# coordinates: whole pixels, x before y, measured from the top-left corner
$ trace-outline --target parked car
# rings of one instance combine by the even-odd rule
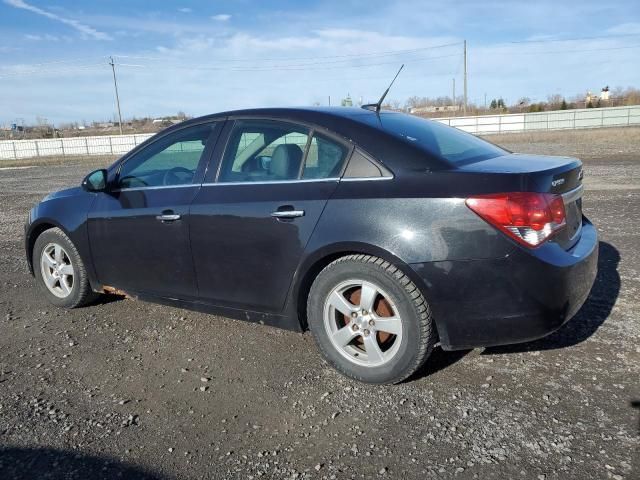
[[[569,320],[585,301],[596,276],[598,244],[596,229],[582,214],[582,162],[572,158],[513,154],[493,144],[443,124],[399,113],[339,107],[258,109],[229,112],[193,119],[162,131],[108,167],[88,174],[80,186],[51,194],[31,210],[26,228],[26,252],[29,265],[45,296],[58,307],[73,308],[90,303],[98,294],[118,289],[138,298],[298,330],[310,330],[325,359],[344,375],[369,383],[397,383],[409,377],[426,361],[436,344],[449,350],[523,342],[546,336]]]

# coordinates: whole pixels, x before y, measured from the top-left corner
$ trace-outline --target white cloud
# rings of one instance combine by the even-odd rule
[[[629,23],[624,23],[608,29],[607,32],[612,34],[623,35],[633,35],[640,34],[640,22],[627,22]]]
[[[64,17],[54,13],[29,4],[22,0],[4,0],[4,3],[15,8],[26,10],[64,24],[70,26],[84,35],[93,37],[98,40],[111,40],[110,36],[76,20]]]
[[[48,41],[57,42],[61,40],[61,37],[59,37],[55,35],[49,34],[40,35],[34,34],[24,34],[24,38],[27,40],[34,41]],[[69,38],[67,37],[62,37],[62,38],[66,40]]]
[[[220,21],[227,21],[231,19],[231,15],[229,14],[218,14],[216,15],[211,16],[212,21],[213,20]]]
[[[192,11],[192,9],[187,7],[182,7],[184,8],[179,8],[178,11],[184,13],[191,13]]]
[[[139,36],[144,33],[159,34],[175,38],[185,35],[211,33],[212,30],[210,22],[196,20],[195,22],[190,16],[159,17],[155,15],[120,15],[101,14],[97,15],[83,15],[83,20],[99,27],[121,33],[114,33],[114,35],[127,36]]]

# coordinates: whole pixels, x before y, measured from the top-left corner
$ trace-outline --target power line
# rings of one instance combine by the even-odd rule
[[[328,61],[288,64],[241,66],[220,67],[173,63],[167,63],[166,58],[129,55],[114,55],[113,59],[122,58],[156,60],[164,62],[161,67],[171,66],[178,68],[238,71],[255,71],[284,70],[290,71],[314,69],[309,67],[333,68],[326,65],[336,64],[338,68],[354,68],[379,65],[392,64],[399,60],[387,62],[369,63],[358,65],[343,65],[352,59],[408,55],[413,55],[423,51],[460,45],[465,42],[455,42],[422,48],[330,56],[302,57],[296,57],[275,59],[256,59],[218,60],[216,64],[223,63],[264,62],[306,60],[315,60],[334,59]],[[32,64],[23,64],[11,66],[13,69],[17,68],[26,70],[4,72],[0,71],[0,78],[14,76],[28,75],[42,73],[50,74],[55,73],[64,73],[80,69],[89,69],[105,65],[105,63],[80,65],[71,65],[97,56],[79,58]],[[500,55],[543,55],[620,50],[640,48],[640,44],[598,48],[572,49],[537,51],[500,52]],[[556,42],[603,38],[613,38],[617,36],[596,36],[592,37],[578,37],[570,39],[530,40],[510,42],[514,44]],[[403,61],[412,62],[458,56],[459,54],[412,58]],[[154,68],[150,65],[120,63],[114,60],[115,64],[125,67]],[[59,68],[47,68],[58,64]],[[626,36],[640,36],[635,34],[623,35]],[[498,44],[495,48],[502,48]],[[0,67],[6,70],[9,67]]]
[[[291,57],[269,58],[237,59],[223,59],[218,62],[232,63],[245,62],[250,62],[254,63],[259,62],[289,61],[306,60],[317,60],[339,58],[357,58],[375,56],[391,56],[409,54],[429,50],[460,45],[464,42],[457,42],[431,46],[412,49],[395,50],[376,52],[360,53],[337,55],[305,57]],[[114,55],[114,58],[124,58],[141,59],[162,61],[166,61],[166,57],[159,57],[128,55]]]
[[[80,57],[82,58],[68,59],[60,60],[40,63],[30,64],[18,64],[26,67],[30,67],[45,66],[59,64],[69,63],[73,63],[88,60],[94,60],[97,58],[103,58],[101,57]]]
[[[399,60],[371,63],[349,64],[345,64],[346,60],[331,62],[316,62],[301,64],[277,65],[246,67],[222,67],[215,65],[197,65],[187,64],[165,63],[156,65],[142,64],[128,64],[116,63],[116,65],[122,66],[153,69],[178,68],[183,68],[193,70],[231,71],[236,72],[271,71],[293,71],[337,69],[348,68],[348,69],[383,65],[396,64]],[[414,63],[452,57],[460,57],[459,53],[448,55],[421,57],[404,60],[408,63]],[[339,62],[344,64],[328,66],[326,64],[334,64]]]
[[[578,37],[559,39],[550,39],[528,40],[512,41],[508,43],[515,44],[541,43],[567,42],[585,40],[597,39],[614,38],[631,37],[636,36],[640,36],[640,32],[636,34],[615,34],[598,36]]]
[[[99,67],[103,68],[107,65],[104,63],[98,63],[100,64],[76,65],[60,68],[50,69],[35,69],[27,70],[11,71],[3,73],[0,70],[0,78],[29,75],[65,73],[75,72],[79,70],[86,70]]]
[[[348,69],[356,69],[393,64],[397,64],[398,60],[368,63],[346,64],[351,60],[343,60],[331,62],[314,62],[301,64],[253,66],[223,67],[216,65],[199,65],[174,63],[152,64],[142,64],[120,63],[116,61],[114,56],[113,64],[119,66],[129,68],[158,69],[164,69],[169,68],[180,69],[214,71],[249,72],[292,71]],[[0,73],[0,78],[17,76],[46,75],[60,73],[71,73],[78,70],[104,67],[111,64],[111,59],[106,63],[83,65],[77,65],[54,69],[35,69]],[[460,57],[459,53],[453,54],[411,58],[402,60],[409,64],[426,62],[445,58]]]
[[[255,63],[281,61],[316,60],[333,59],[340,59],[372,57],[396,56],[413,54],[425,51],[459,45],[463,42],[450,43],[412,49],[396,50],[327,56],[301,57],[288,57],[265,59],[225,59],[217,60],[217,63]],[[70,63],[99,58],[103,60],[106,58],[108,64],[111,58],[115,59],[124,58],[159,61],[166,62],[167,57],[158,57],[131,55],[114,55],[111,57],[89,57],[31,64],[27,64],[13,65],[12,67],[26,68],[31,69],[26,72],[29,73],[40,67],[47,67],[51,65]],[[297,64],[295,65],[265,65],[264,68],[276,68],[294,66],[306,66],[307,64]],[[335,60],[328,62],[313,62],[308,64],[330,63],[340,63],[347,60]],[[193,64],[186,65],[186,67],[193,68]],[[2,76],[7,74],[0,74]]]
[[[536,55],[541,54],[546,55],[546,54],[569,53],[588,52],[617,50],[639,48],[640,44],[633,45],[601,48],[579,49],[566,50],[546,51],[540,51],[532,52],[520,51],[511,53],[514,55]],[[500,55],[509,54],[508,52],[501,52]]]

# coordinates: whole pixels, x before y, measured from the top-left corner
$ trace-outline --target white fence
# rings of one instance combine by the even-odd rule
[[[97,136],[28,140],[18,140],[0,141],[0,160],[15,159],[48,156],[95,155],[124,154],[153,135],[151,134],[137,134],[131,135]]]
[[[614,127],[640,125],[640,106],[631,106],[627,107],[613,107],[554,111],[530,113],[441,118],[435,120],[474,134],[489,134],[532,131],[537,130],[554,130]]]
[[[640,125],[640,106],[631,106],[627,107],[617,107],[552,111],[548,112],[442,118],[435,120],[474,134],[490,134],[539,130],[552,130],[614,127]],[[0,161],[45,156],[95,155],[124,154],[153,135],[151,133],[130,135],[98,136],[51,139],[0,141]]]

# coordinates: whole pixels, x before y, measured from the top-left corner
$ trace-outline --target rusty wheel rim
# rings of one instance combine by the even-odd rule
[[[397,354],[403,335],[402,321],[391,297],[378,285],[370,281],[355,279],[342,282],[332,290],[325,301],[324,312],[324,323],[326,332],[334,348],[344,357],[356,364],[369,367],[380,366],[389,362]]]

